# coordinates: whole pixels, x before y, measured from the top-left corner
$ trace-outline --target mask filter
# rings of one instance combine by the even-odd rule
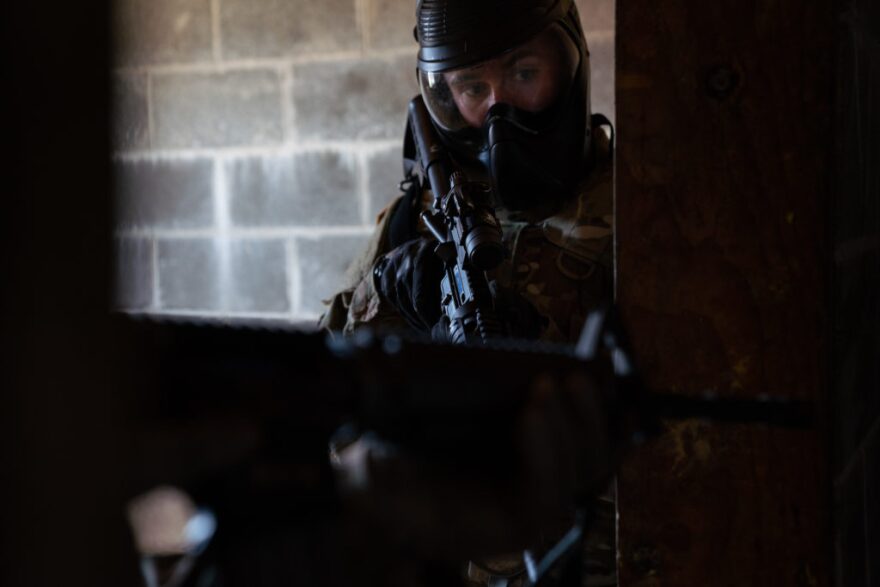
[[[540,116],[519,111],[506,104],[496,104],[489,110],[485,127],[487,135],[487,148],[480,156],[489,171],[497,203],[510,210],[519,211],[532,209],[539,205],[553,206],[566,197],[570,187],[570,179],[580,174],[582,145],[574,136],[568,140],[573,144],[565,144],[566,135],[559,133],[540,133],[532,129],[541,127]]]

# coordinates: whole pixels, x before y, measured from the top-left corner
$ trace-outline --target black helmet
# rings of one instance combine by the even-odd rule
[[[419,0],[417,10],[418,68],[420,89],[435,125],[452,152],[465,163],[480,161],[489,173],[499,203],[512,210],[523,210],[569,195],[575,182],[583,173],[590,149],[589,54],[574,0]]]

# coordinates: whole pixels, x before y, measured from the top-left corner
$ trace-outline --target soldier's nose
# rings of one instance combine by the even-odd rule
[[[509,98],[503,88],[499,86],[500,87],[493,87],[491,94],[487,103],[487,110],[493,106],[498,103],[509,103]]]

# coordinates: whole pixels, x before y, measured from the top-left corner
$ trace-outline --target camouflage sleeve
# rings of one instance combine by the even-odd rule
[[[538,224],[531,224],[521,228],[512,239],[511,283],[527,299],[546,320],[546,326],[539,337],[544,340],[558,342],[573,342],[577,340],[589,312],[612,299],[613,287],[613,187],[610,161],[585,178],[578,188],[578,194],[562,210]]]
[[[393,309],[382,302],[374,288],[372,277],[372,269],[377,259],[388,251],[388,231],[392,212],[402,198],[397,198],[378,215],[376,227],[366,247],[359,256],[354,259],[346,272],[342,289],[325,302],[327,309],[319,319],[318,325],[320,329],[349,335],[362,326],[368,323],[373,327],[381,329],[398,329],[406,326],[405,320]]]

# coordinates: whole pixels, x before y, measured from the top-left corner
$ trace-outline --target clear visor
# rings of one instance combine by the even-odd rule
[[[498,56],[467,67],[441,72],[419,72],[421,93],[435,122],[448,130],[455,131],[468,127],[479,128],[483,125],[488,110],[496,103],[503,103],[528,112],[539,113],[553,106],[568,90],[577,71],[579,56],[577,48],[566,33],[557,25],[552,25],[528,41]]]

